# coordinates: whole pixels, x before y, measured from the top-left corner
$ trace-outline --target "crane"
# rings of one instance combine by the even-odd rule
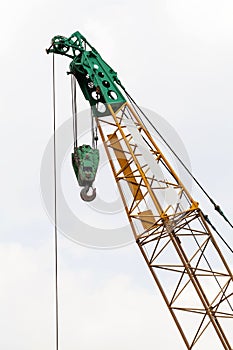
[[[97,131],[101,138],[136,242],[171,314],[187,349],[197,349],[203,338],[208,334],[215,335],[220,349],[233,350],[232,332],[233,326],[233,274],[212,232],[213,226],[201,209],[198,202],[191,195],[146,127],[144,120],[145,115],[128,93],[115,72],[102,58],[93,46],[78,31],[69,37],[55,36],[47,52],[68,57],[71,61],[68,74],[72,76],[73,96],[76,94],[75,85],[77,81],[85,98],[91,106],[91,115],[93,140],[92,147],[88,145],[77,146],[77,123],[74,119],[74,150],[72,154],[72,162],[79,185],[84,187],[80,193],[83,200],[90,201],[95,198],[96,192],[92,187],[98,166],[99,157],[97,145],[98,138]],[[220,208],[216,206],[217,210],[224,216]],[[74,107],[74,118],[77,116]]]

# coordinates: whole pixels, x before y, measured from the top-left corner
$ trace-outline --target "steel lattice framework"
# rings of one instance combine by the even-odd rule
[[[233,277],[230,269],[221,252],[198,204],[193,199],[176,174],[130,104],[126,101],[118,111],[114,112],[110,104],[108,105],[109,115],[102,118],[98,116],[97,121],[100,134],[105,146],[106,151],[116,181],[137,243],[157,285],[161,292],[163,297],[188,349],[193,349],[198,342],[208,333],[210,328],[214,328],[224,349],[230,350],[233,346],[229,339],[232,331],[233,319]]]
[[[159,289],[188,349],[197,349],[208,334],[207,348],[210,349],[210,340],[213,335],[217,335],[216,340],[217,346],[227,350],[233,350],[233,275],[211,231],[206,218],[199,207],[198,203],[194,200],[177,175],[143,123],[140,113],[128,102],[125,96],[126,92],[115,72],[78,31],[68,38],[61,36],[55,36],[48,51],[71,58],[70,72],[77,80],[85,98],[88,100],[101,137],[136,241]]]

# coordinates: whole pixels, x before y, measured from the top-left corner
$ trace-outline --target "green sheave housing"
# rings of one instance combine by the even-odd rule
[[[70,72],[67,74],[74,74],[85,97],[89,102],[96,116],[103,116],[109,114],[106,107],[106,104],[110,104],[114,111],[118,110],[126,101],[124,96],[118,87],[119,85],[123,88],[117,76],[117,74],[102,58],[95,48],[91,46],[83,36],[78,32],[76,32],[68,38],[61,36],[55,36],[52,40],[52,45],[47,51],[47,53],[54,52],[52,53],[64,55],[72,59],[70,66]]]

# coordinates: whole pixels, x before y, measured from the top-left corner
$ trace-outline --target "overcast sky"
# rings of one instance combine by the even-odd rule
[[[129,0],[69,1],[12,1],[0,3],[1,22],[1,128],[0,145],[1,149],[0,256],[0,347],[5,350],[54,350],[54,273],[53,227],[44,209],[40,191],[40,167],[45,148],[52,134],[52,60],[45,52],[52,37],[58,34],[68,36],[79,30],[115,70],[123,84],[139,104],[156,112],[171,124],[182,140],[188,153],[194,173],[230,218],[233,218],[232,193],[233,168],[232,163],[233,106],[232,101],[233,73],[233,3],[229,0],[145,0],[139,3]],[[177,330],[135,244],[118,249],[108,251],[85,248],[59,234],[59,269],[60,349],[102,350],[113,349],[140,350],[145,348],[181,350],[186,349]],[[71,117],[70,80],[66,75],[69,59],[60,56],[57,60],[57,124],[61,125]],[[209,213],[227,241],[232,244],[232,233],[225,224],[221,223],[200,192],[194,188],[193,195]],[[78,109],[84,111],[88,106],[80,92],[78,98]],[[199,349],[220,350],[218,346],[210,340]],[[73,189],[79,197],[79,190],[73,185]],[[232,258],[225,253],[232,267]]]

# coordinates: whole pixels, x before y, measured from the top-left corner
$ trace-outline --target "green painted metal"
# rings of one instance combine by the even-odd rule
[[[91,187],[95,179],[96,174],[99,162],[99,150],[97,149],[93,149],[91,146],[87,145],[83,145],[74,149],[74,153],[72,153],[72,163],[76,177],[78,181],[79,185],[84,187],[89,188]]]
[[[103,116],[109,114],[106,104],[110,104],[115,111],[123,105],[126,101],[118,86],[122,86],[117,76],[117,74],[102,58],[95,48],[91,46],[83,36],[78,32],[76,32],[68,38],[61,36],[55,36],[52,40],[51,46],[47,51],[47,53],[52,53],[64,55],[72,59],[70,66],[70,74],[73,74],[76,78],[85,97],[89,102],[93,109],[96,116]]]

